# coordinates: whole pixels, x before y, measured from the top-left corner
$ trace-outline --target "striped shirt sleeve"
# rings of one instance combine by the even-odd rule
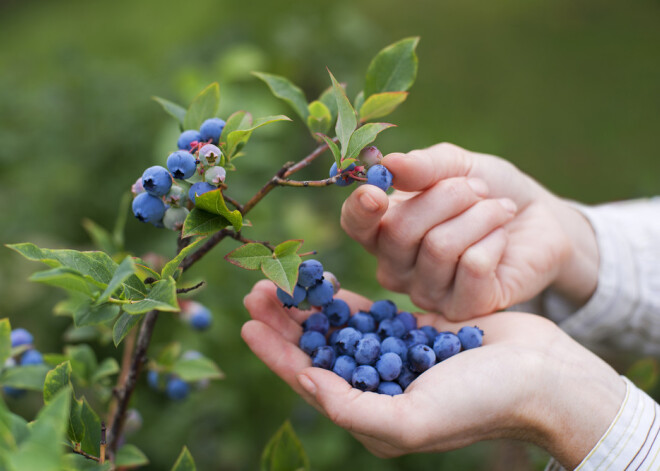
[[[655,401],[624,377],[627,386],[626,395],[618,412],[604,435],[578,466],[575,471],[657,471],[660,467],[660,406]],[[566,471],[557,461],[551,460],[545,471]]]

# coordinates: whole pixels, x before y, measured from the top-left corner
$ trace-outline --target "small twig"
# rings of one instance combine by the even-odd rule
[[[328,148],[328,144],[322,144],[311,152],[310,154],[294,165],[289,168],[282,177],[286,178],[304,168],[310,164],[314,160],[325,152]],[[337,143],[338,139],[336,138],[332,140]]]
[[[85,458],[96,461],[96,462],[100,462],[100,459],[97,457],[89,454],[81,450],[75,449],[75,447],[72,451],[76,454],[78,454],[85,457]]]
[[[223,195],[224,199],[232,205],[242,213],[243,213],[244,210],[243,205],[233,198],[223,193]]]
[[[329,186],[335,183],[343,175],[336,175],[336,176],[321,180],[304,181],[300,181],[278,178],[277,177],[273,179],[277,186],[307,187],[322,187]]]
[[[190,292],[199,288],[205,284],[205,281],[202,281],[197,284],[191,287],[187,288],[180,288],[176,290],[177,295],[178,294],[182,294]]]
[[[236,232],[229,229],[224,230],[226,236],[234,239],[243,243],[258,243],[265,246],[271,250],[271,251],[275,251],[275,247],[270,242],[266,241],[262,241],[250,239],[242,236],[241,232]]]
[[[106,427],[105,422],[101,422],[101,434],[100,447],[99,460],[100,464],[101,464],[105,463],[106,441]]]
[[[292,162],[286,162],[280,169],[244,206],[242,213],[244,215],[246,214],[268,194],[271,190],[277,186],[276,179],[282,179],[295,164]]]
[[[297,254],[301,257],[303,257],[315,255],[317,254],[317,251],[310,251],[305,253]]]

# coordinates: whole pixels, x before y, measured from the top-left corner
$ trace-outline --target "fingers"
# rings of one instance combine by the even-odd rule
[[[460,215],[430,230],[424,237],[415,264],[415,270],[410,282],[410,293],[411,299],[416,305],[429,310],[436,310],[439,306],[442,299],[451,287],[454,279],[457,265],[463,253],[471,246],[499,227],[511,220],[514,216],[516,208],[514,203],[509,200],[494,200],[490,199],[479,202]]]
[[[381,190],[372,185],[361,185],[346,199],[342,207],[341,220],[341,225],[345,232],[352,238],[365,247],[366,250],[372,253],[375,251],[375,238],[377,234],[380,221],[387,209],[389,204],[387,195]]]
[[[269,326],[276,332],[277,332],[287,341],[297,345],[299,339],[302,334],[301,321],[297,322],[285,309],[282,304],[277,298],[275,292],[275,287],[273,283],[262,280],[253,288],[252,292],[244,298],[244,304],[253,319],[260,321]]]

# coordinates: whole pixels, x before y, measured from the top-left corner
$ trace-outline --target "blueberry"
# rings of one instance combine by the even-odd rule
[[[422,330],[414,329],[415,330],[408,331],[402,338],[407,348],[409,348],[417,344],[425,344],[425,346],[428,341],[428,337]]]
[[[386,319],[390,319],[394,317],[397,311],[397,307],[392,301],[388,300],[380,300],[373,303],[370,309],[370,312],[374,317],[377,322],[381,322]]]
[[[214,144],[218,145],[220,137],[225,126],[225,121],[219,118],[211,118],[204,121],[200,127],[199,133],[202,141],[207,141],[211,140]]]
[[[363,333],[372,332],[376,332],[376,322],[374,318],[371,314],[366,312],[360,311],[351,317],[348,322],[348,326],[356,329]]]
[[[417,320],[415,316],[409,312],[404,311],[396,315],[396,319],[400,320],[404,325],[406,329],[406,332],[412,330],[417,329]]]
[[[398,395],[403,393],[403,389],[398,383],[386,381],[387,382],[381,382],[378,387],[377,392],[380,394],[384,394],[392,396]]]
[[[21,366],[34,365],[40,365],[44,363],[43,358],[40,352],[34,349],[30,349],[25,352],[22,356],[20,362]]]
[[[161,385],[159,379],[159,373],[155,370],[149,370],[147,374],[147,381],[150,387],[155,390],[159,390],[161,389]]]
[[[192,185],[189,190],[188,197],[194,204],[196,196],[198,196],[210,191],[217,190],[217,187],[206,182],[197,182]]]
[[[196,159],[190,152],[179,150],[169,155],[167,161],[167,168],[174,178],[179,179],[187,179],[193,176],[197,168]]]
[[[312,259],[304,261],[300,264],[298,274],[298,284],[304,287],[308,288],[313,286],[323,278],[323,265],[319,261]]]
[[[382,189],[383,191],[387,191],[392,184],[393,177],[391,173],[387,168],[379,164],[377,164],[370,167],[367,172],[367,184],[373,185],[378,187]]]
[[[402,368],[401,373],[397,379],[397,381],[404,391],[418,376],[418,374],[413,372],[407,367],[404,365]]]
[[[441,332],[437,336],[433,345],[433,349],[436,355],[438,361],[442,361],[460,352],[461,348],[461,343],[459,337],[455,334],[451,332]]]
[[[466,326],[459,330],[457,335],[460,340],[463,349],[466,350],[479,347],[482,345],[484,332],[476,326],[472,327]]]
[[[192,148],[192,144],[201,141],[201,136],[199,132],[195,130],[187,130],[183,131],[177,141],[177,145],[178,149],[190,151]]]
[[[382,341],[381,346],[381,355],[387,353],[391,352],[397,354],[402,360],[406,361],[407,352],[407,348],[405,343],[402,339],[394,337],[388,337]]]
[[[418,329],[422,331],[426,334],[428,340],[427,345],[432,347],[434,343],[435,339],[438,334],[438,330],[431,326],[423,326]]]
[[[378,373],[372,366],[366,365],[362,365],[357,367],[353,373],[352,380],[352,385],[357,388],[363,391],[375,391],[378,387],[380,380]]]
[[[188,208],[178,207],[169,207],[165,212],[163,219],[163,223],[164,227],[170,230],[177,231],[181,230],[186,219],[189,213]]]
[[[5,395],[14,399],[15,399],[19,398],[25,394],[26,390],[12,387],[10,386],[3,386],[3,391]]]
[[[316,348],[326,345],[326,340],[323,334],[319,332],[315,331],[307,331],[302,334],[299,341],[299,347],[309,355],[311,355]]]
[[[380,342],[373,338],[366,338],[364,337],[358,341],[354,356],[357,363],[361,365],[366,364],[373,364],[378,358],[380,354]]]
[[[422,344],[416,344],[408,349],[407,358],[410,369],[415,372],[422,373],[434,365],[436,361],[436,357],[434,351],[428,345]]]
[[[145,170],[142,176],[142,185],[146,192],[154,196],[163,196],[169,192],[173,182],[172,177],[168,170],[161,166],[152,166]]]
[[[293,292],[293,296],[285,292],[285,291],[278,287],[276,293],[278,298],[286,308],[292,307],[296,307],[303,301],[304,301],[307,295],[307,291],[301,285],[295,285]]]
[[[165,202],[166,204],[176,208],[185,206],[188,198],[186,189],[176,183],[174,183],[167,194],[165,196]]]
[[[380,376],[383,381],[392,381],[399,377],[403,366],[403,362],[400,356],[392,351],[381,355],[376,364],[376,368]]]
[[[179,378],[175,377],[171,377],[168,381],[166,387],[166,392],[168,397],[173,400],[182,400],[186,398],[189,392],[189,384]]]
[[[336,355],[335,351],[332,347],[328,346],[320,346],[313,351],[311,356],[312,360],[312,366],[321,368],[331,370],[334,364]]]
[[[329,303],[333,300],[334,291],[331,283],[326,280],[322,280],[315,285],[309,288],[307,294],[307,299],[312,306],[323,306]]]
[[[351,383],[353,374],[357,366],[355,360],[350,356],[346,355],[342,355],[337,357],[334,365],[332,371],[343,378],[348,382]]]
[[[355,163],[351,163],[347,168],[342,170],[342,175],[340,178],[335,181],[335,185],[342,187],[348,186],[355,181],[353,178],[348,175],[343,175],[344,174],[351,171],[355,168]],[[332,165],[329,171],[329,176],[332,177],[336,176],[338,172],[336,162],[332,164]]]
[[[329,321],[326,315],[322,313],[317,312],[310,315],[303,323],[303,331],[317,331],[324,335],[328,332],[329,326]]]
[[[218,164],[220,162],[220,158],[222,154],[220,149],[216,146],[212,144],[207,144],[200,148],[198,153],[200,161],[207,167],[211,167]]]
[[[24,345],[29,345],[33,343],[33,336],[30,332],[23,328],[18,328],[13,330],[12,330],[10,334],[11,346],[13,348]]]
[[[328,317],[330,325],[337,327],[345,325],[348,321],[350,317],[350,308],[348,304],[341,299],[335,298],[329,303],[323,307],[323,313]]]
[[[132,202],[132,209],[135,217],[142,222],[146,222],[154,224],[157,223],[163,219],[165,211],[165,206],[162,200],[145,192],[137,195]]]
[[[212,316],[210,311],[207,308],[203,307],[190,313],[188,321],[192,327],[196,330],[205,330],[209,328],[212,322]]]
[[[333,346],[333,347],[336,346],[337,340],[340,330],[334,330],[330,335],[328,339],[328,345]]]
[[[224,167],[218,166],[214,166],[209,168],[205,171],[204,176],[205,181],[215,186],[219,186],[225,181],[226,177],[226,171]]]
[[[369,332],[367,333],[363,333],[363,339],[366,338],[372,338],[376,340],[380,345],[381,339],[376,332]]]
[[[336,344],[339,351],[342,355],[354,355],[356,350],[357,344],[362,337],[362,333],[355,329],[351,327],[342,328],[337,335]]]
[[[406,332],[406,328],[404,324],[400,320],[396,319],[386,319],[381,322],[378,328],[377,332],[381,338],[394,337],[402,337]]]
[[[374,146],[369,146],[364,148],[363,148],[359,155],[359,159],[366,167],[370,167],[374,165],[379,164],[383,156],[379,149]]]

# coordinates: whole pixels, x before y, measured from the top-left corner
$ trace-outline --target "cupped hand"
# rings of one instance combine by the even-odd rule
[[[387,155],[381,162],[393,173],[395,192],[389,197],[374,186],[362,185],[345,201],[340,222],[347,234],[360,243],[378,259],[377,279],[387,289],[408,294],[416,305],[423,309],[441,312],[451,320],[460,320],[490,313],[530,299],[552,283],[570,299],[580,304],[586,301],[596,287],[598,256],[594,235],[586,219],[568,204],[553,195],[510,163],[497,157],[471,152],[450,144],[440,144],[427,149]]]
[[[437,452],[463,447],[478,441],[503,437],[513,437],[530,441],[546,448],[565,465],[574,466],[584,457],[604,432],[616,413],[625,391],[624,383],[607,364],[572,340],[548,320],[530,314],[506,312],[480,318],[467,323],[454,323],[437,314],[418,315],[420,325],[432,325],[440,331],[457,331],[464,325],[478,325],[485,333],[482,347],[460,353],[434,366],[422,374],[400,395],[392,397],[355,389],[332,371],[311,367],[311,360],[298,346],[302,323],[312,312],[284,308],[276,297],[274,284],[262,280],[243,301],[253,318],[243,326],[242,336],[254,353],[304,399],[338,425],[348,430],[372,453],[381,457],[391,457],[414,452]],[[343,289],[337,296],[348,302],[352,313],[370,308],[371,301]]]

